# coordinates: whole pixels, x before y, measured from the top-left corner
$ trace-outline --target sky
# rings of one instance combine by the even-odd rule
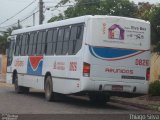
[[[4,31],[6,29],[5,26],[7,26],[11,25],[15,23],[17,23],[18,20],[22,20],[27,17],[29,16],[38,10],[38,4],[39,0],[0,0],[0,31]],[[45,12],[45,14],[44,12],[45,18],[44,23],[46,23],[49,19],[55,15],[59,14],[57,13],[62,13],[63,11],[62,9],[58,10],[54,10],[54,8],[49,9],[51,10],[46,10],[46,8],[49,8],[57,4],[60,0],[43,0],[45,8],[44,7]],[[33,26],[33,16],[32,16],[20,23],[24,26],[22,27]],[[26,9],[21,13],[19,14],[15,17],[2,24],[1,23],[5,21],[9,18],[13,16],[28,5],[34,1],[36,1],[32,4]],[[130,0],[133,1],[136,3],[141,2],[146,2],[155,3],[160,3],[160,0]],[[38,25],[38,13],[36,13],[35,16],[35,25]]]

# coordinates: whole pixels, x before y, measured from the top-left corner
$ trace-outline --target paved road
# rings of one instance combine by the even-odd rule
[[[8,85],[0,83],[0,113],[4,113],[23,114],[121,114],[140,113],[153,113],[153,111],[149,111],[129,106],[110,102],[103,106],[92,105],[87,99],[79,99],[68,96],[62,97],[64,98],[58,101],[60,102],[49,102],[45,101],[43,92],[38,92],[33,90],[28,94],[16,94],[14,91],[14,90],[13,86]]]

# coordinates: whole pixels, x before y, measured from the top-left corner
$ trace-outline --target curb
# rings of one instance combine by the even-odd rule
[[[121,100],[113,99],[111,99],[111,102],[120,103],[118,104],[123,104],[135,107],[142,109],[149,110],[159,111],[158,110],[154,109],[151,108],[146,105],[138,104],[125,101]]]

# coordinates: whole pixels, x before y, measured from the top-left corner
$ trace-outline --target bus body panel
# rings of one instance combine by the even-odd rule
[[[81,75],[82,74],[78,74],[81,72],[81,66],[82,60],[78,58],[81,58],[80,55],[78,56],[72,56],[65,58],[67,57],[63,57],[59,56],[56,57],[52,56],[54,57],[45,56],[43,60],[43,67],[42,72],[43,70],[42,74],[44,75],[49,71],[52,75],[52,76],[56,77],[70,79],[68,78],[73,79],[80,79]]]
[[[89,29],[87,33],[87,39],[86,43],[93,46],[102,47],[119,48],[123,48],[137,50],[150,50],[150,23],[143,20],[129,18],[121,17],[107,16],[105,17],[95,18],[89,19],[89,21],[88,25]]]
[[[81,85],[81,89],[82,91],[93,92],[107,92],[105,93],[110,92],[119,92],[119,95],[121,96],[123,94],[120,94],[121,93],[130,93],[131,95],[134,94],[147,94],[148,92],[149,86],[149,82],[147,81],[143,82],[145,83],[132,82],[134,83],[125,82],[109,81],[105,80],[105,81],[100,80],[96,81],[91,80],[90,78],[84,77],[82,81],[83,81]],[[123,88],[121,89],[118,88],[113,90],[112,86],[113,87],[114,86],[123,86]],[[102,86],[102,89],[100,89],[100,86]],[[136,87],[136,91],[135,89]],[[110,95],[112,95],[111,93]]]
[[[142,20],[133,19],[120,17],[104,17],[106,18],[94,19],[90,19],[88,25],[89,28],[85,48],[85,57],[84,61],[90,64],[90,78],[84,78],[84,85],[82,89],[90,91],[94,89],[94,91],[114,91],[134,93],[147,94],[148,92],[148,81],[146,77],[146,73],[150,66],[150,24]]]
[[[75,56],[65,57],[57,56],[59,57],[44,57],[44,61],[42,73],[44,75],[48,72],[50,72],[52,76],[53,84],[53,91],[57,92],[58,93],[69,94],[73,93],[80,92],[80,82],[81,74],[80,74],[82,70],[82,64],[81,66],[82,61],[81,53],[82,50],[80,50],[80,51],[76,57]]]
[[[96,58],[93,53],[90,54],[91,72],[91,79],[94,80],[103,80],[114,81],[121,82],[119,81],[128,82],[133,82],[144,83],[146,80],[146,72],[149,67],[150,57],[149,56],[150,52],[148,51],[140,51],[140,52],[131,56],[124,58],[119,59],[121,60],[107,60],[99,58]],[[113,53],[108,53],[111,54]],[[104,49],[106,49],[105,47]]]
[[[58,93],[69,94],[73,93],[80,92],[81,83],[80,81],[81,75],[78,73],[82,73],[82,60],[79,58],[83,58],[81,56],[82,50],[77,54],[80,54],[76,57],[72,56],[66,59],[65,57],[59,57],[61,56],[54,58],[56,57],[46,56],[38,56],[20,57],[18,56],[13,58],[12,70],[16,70],[18,74],[18,84],[21,86],[31,87],[32,88],[44,90],[44,86],[45,74],[48,72],[50,72],[52,77],[53,83],[53,91],[57,92]]]

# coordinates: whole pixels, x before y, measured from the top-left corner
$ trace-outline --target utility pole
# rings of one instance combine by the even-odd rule
[[[33,26],[35,26],[35,13],[33,13]]]
[[[43,14],[43,0],[39,0],[39,24],[42,24],[43,22],[44,17]]]
[[[20,20],[18,20],[18,28],[20,29],[21,28],[20,24]]]

